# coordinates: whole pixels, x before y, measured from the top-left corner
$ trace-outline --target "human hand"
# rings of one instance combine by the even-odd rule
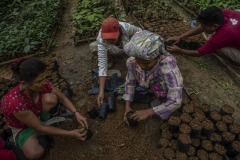
[[[174,41],[175,43],[174,44],[178,43],[178,41],[179,43],[181,39],[180,36],[172,36],[174,37],[169,37],[166,41],[170,42],[168,41]]]
[[[85,128],[80,128],[82,129],[75,129],[68,132],[70,132],[70,136],[74,137],[75,138],[79,139],[83,141],[86,139],[86,135],[87,131]]]
[[[100,92],[97,98],[97,102],[99,107],[102,102],[103,104],[104,97],[104,93],[102,92]]]
[[[168,46],[167,49],[168,51],[173,53],[178,52],[182,51],[181,50],[181,48],[175,45],[171,45],[173,46]]]
[[[77,120],[82,126],[83,127],[87,129],[88,129],[88,127],[87,118],[82,115],[78,112],[76,112],[75,115]]]
[[[145,120],[145,119],[154,114],[154,112],[152,108],[144,110],[139,110],[135,112],[132,116],[133,119],[137,121]]]

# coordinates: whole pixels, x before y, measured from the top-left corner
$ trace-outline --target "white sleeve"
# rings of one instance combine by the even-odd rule
[[[99,72],[99,76],[107,76],[107,67],[108,61],[107,57],[108,49],[107,44],[102,40],[101,35],[101,30],[100,30],[97,38],[98,44],[98,62]]]
[[[142,31],[142,29],[133,25],[129,24],[130,23],[121,22],[121,24],[124,28],[129,37],[131,37],[137,32]]]

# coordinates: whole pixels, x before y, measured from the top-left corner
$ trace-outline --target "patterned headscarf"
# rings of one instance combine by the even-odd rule
[[[159,35],[148,31],[146,30],[142,30],[144,31],[136,32],[128,43],[124,46],[124,50],[127,55],[140,58],[142,59],[149,60],[156,58],[158,55],[163,54],[168,54],[164,47],[164,42],[163,38]]]

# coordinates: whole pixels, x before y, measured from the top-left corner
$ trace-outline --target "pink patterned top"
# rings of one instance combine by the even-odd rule
[[[39,118],[42,107],[42,98],[43,94],[52,92],[52,85],[50,81],[46,80],[46,82],[43,89],[39,94],[39,98],[37,103],[35,104],[24,92],[20,90],[20,85],[19,85],[14,88],[9,92],[2,98],[1,107],[2,112],[6,121],[9,126],[16,128],[26,128],[26,125],[19,121],[14,115],[16,113],[23,111],[31,110],[38,118]]]

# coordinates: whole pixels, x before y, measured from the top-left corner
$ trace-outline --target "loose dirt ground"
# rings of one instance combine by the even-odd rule
[[[130,128],[123,123],[124,104],[118,102],[117,107],[117,112],[109,114],[105,120],[95,119],[88,119],[89,126],[93,133],[92,140],[83,142],[69,137],[64,137],[54,136],[55,142],[53,147],[45,158],[47,160],[76,160],[80,159],[97,160],[95,159],[103,160],[107,159],[118,160],[126,160],[163,159],[160,149],[156,147],[160,137],[159,128],[162,121],[156,117],[151,118],[143,122],[136,128]],[[88,43],[78,46],[73,46],[73,34],[71,29],[72,25],[71,10],[75,4],[75,0],[68,0],[59,33],[56,39],[56,48],[48,55],[40,57],[44,59],[55,59],[59,62],[62,76],[65,77],[70,84],[74,94],[72,99],[76,107],[84,114],[94,106],[96,106],[96,96],[90,96],[86,93],[91,84],[90,75],[91,77],[91,69],[97,68],[97,61],[96,57],[92,56],[88,47]],[[224,104],[228,104],[232,106],[236,109],[234,116],[238,118],[240,102],[240,89],[232,79],[223,65],[213,56],[209,57],[193,58],[179,55],[175,55],[178,61],[178,65],[182,73],[184,80],[184,85],[187,91],[191,94],[196,94],[200,102],[210,104],[212,108],[217,109]],[[126,57],[118,59],[113,68],[120,70],[124,76],[126,75],[125,64]],[[60,127],[67,129],[71,129],[79,127],[75,121]],[[134,109],[139,109],[146,108],[149,106],[134,104]],[[0,70],[9,73],[9,66],[1,66]]]

